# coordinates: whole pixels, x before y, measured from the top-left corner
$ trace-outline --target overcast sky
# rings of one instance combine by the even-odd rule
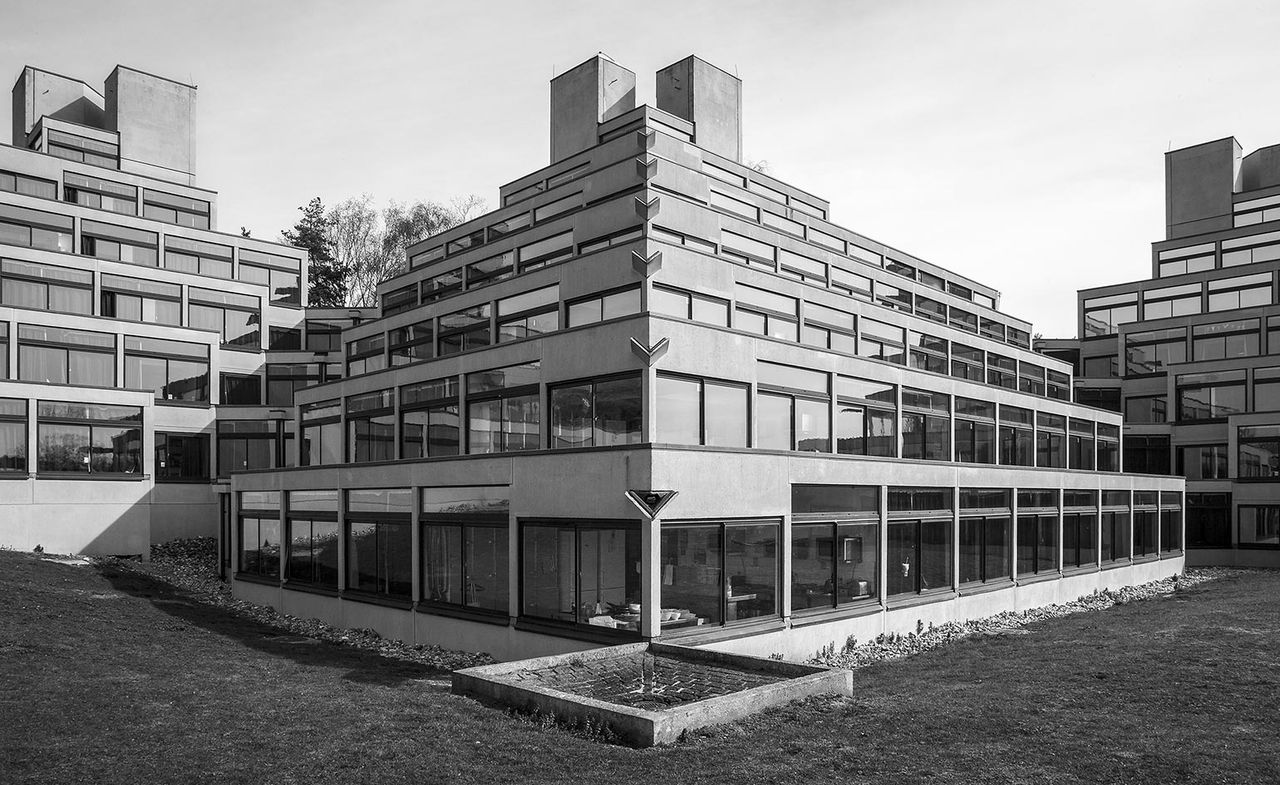
[[[26,63],[100,85],[116,63],[198,85],[198,182],[220,192],[220,230],[273,238],[296,219],[298,207],[317,194],[328,204],[367,191],[380,203],[478,194],[494,207],[498,186],[548,164],[548,81],[601,50],[638,74],[638,102],[653,103],[653,72],[693,53],[744,79],[744,147],[748,160],[767,160],[774,176],[831,200],[834,222],[1001,289],[1003,311],[1032,320],[1045,336],[1073,336],[1075,289],[1148,277],[1150,243],[1164,237],[1163,152],[1234,134],[1247,152],[1279,141],[1280,2],[809,2],[456,2],[298,2],[222,0],[207,3],[4,0],[0,10],[0,54],[12,80]],[[0,128],[9,129],[9,101],[2,101]]]

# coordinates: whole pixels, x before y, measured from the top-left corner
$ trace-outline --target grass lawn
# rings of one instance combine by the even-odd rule
[[[694,782],[807,783],[1280,782],[1280,573],[1254,573],[1209,583],[1174,595],[1030,626],[1027,633],[970,640],[855,672],[855,699],[814,699],[710,731],[676,747],[639,751],[587,740],[448,695],[448,674],[331,644],[303,641],[188,600],[165,584],[109,568],[65,566],[10,552],[0,552],[0,783],[393,783]]]

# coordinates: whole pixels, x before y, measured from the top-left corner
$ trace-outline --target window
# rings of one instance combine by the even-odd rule
[[[526,228],[531,225],[531,213],[523,212],[512,216],[502,221],[493,224],[488,227],[488,239],[491,243],[494,240]],[[423,258],[423,262],[430,261],[430,258]],[[430,253],[429,250],[425,256]]]
[[[1167,475],[1171,473],[1170,437],[1166,435],[1147,436],[1137,435],[1130,435],[1125,437],[1124,448],[1124,472]]]
[[[996,439],[995,406],[992,402],[956,397],[955,443],[955,458],[956,462],[994,464],[996,461]]]
[[[1173,552],[1182,550],[1182,494],[1176,491],[1170,492],[1166,491],[1160,493],[1160,548],[1162,552]]]
[[[1030,349],[1030,336],[1029,332],[1009,325],[1006,329],[1006,342],[1019,348]]]
[[[466,265],[464,269],[466,286],[469,289],[506,279],[515,274],[515,251],[507,252]],[[452,280],[445,280],[446,287],[452,285]]]
[[[729,302],[722,299],[655,285],[651,293],[649,307],[652,312],[696,321],[726,328],[729,324]]]
[[[188,290],[188,327],[209,330],[220,334],[223,346],[255,350],[261,347],[261,315],[259,298],[227,292],[220,292],[192,287]]]
[[[643,439],[642,420],[642,379],[638,376],[590,381],[550,388],[551,449],[638,444]]]
[[[1280,506],[1272,505],[1242,505],[1238,508],[1239,546],[1244,548],[1259,547],[1267,547],[1272,548],[1280,546]]]
[[[115,169],[119,169],[119,149],[117,144],[53,130],[48,130],[46,134],[48,139],[47,152],[51,155],[65,159]]]
[[[0,204],[0,243],[69,253],[73,251],[73,221],[71,217],[9,205]]]
[[[64,172],[64,197],[65,201],[127,215],[137,215],[137,187],[72,172]]]
[[[1215,265],[1215,250],[1213,242],[1195,246],[1163,250],[1158,253],[1158,277],[1166,277],[1201,271],[1212,270]]]
[[[231,472],[261,469],[273,469],[280,465],[280,449],[281,437],[279,421],[249,420],[219,420],[217,425],[218,477],[227,477]]]
[[[27,455],[28,451],[27,440],[28,419],[27,414],[27,401],[20,399],[0,398],[0,474],[24,473],[28,471]]]
[[[1153,556],[1157,553],[1158,519],[1158,492],[1152,491],[1136,491],[1134,495],[1133,530],[1133,557]]]
[[[82,219],[81,224],[81,253],[87,256],[151,267],[156,267],[158,263],[158,234],[151,232]]]
[[[1274,231],[1245,237],[1223,240],[1222,267],[1231,267],[1280,259],[1280,245],[1276,242],[1280,235]],[[1277,211],[1273,208],[1256,211],[1246,211],[1243,215],[1238,212],[1234,217],[1236,226],[1248,225],[1266,220],[1274,220]],[[1233,205],[1234,211],[1239,211],[1244,205],[1257,208],[1266,208],[1268,202],[1274,203],[1274,196]]]
[[[907,488],[891,487],[888,495],[889,515],[887,542],[887,595],[891,597],[951,589],[953,581],[952,564],[952,490],[948,488]]]
[[[414,254],[409,257],[409,265],[410,269],[430,264],[445,258],[445,249],[443,244],[436,246]],[[527,227],[528,214],[525,214],[526,225]]]
[[[908,357],[910,367],[946,375],[948,371],[948,342],[944,339],[913,331],[908,333],[910,344]]]
[[[390,389],[346,397],[345,402],[347,433],[347,460],[353,463],[395,460],[395,422],[393,393]]]
[[[0,380],[9,378],[8,343],[8,337],[9,331],[8,322],[0,321]]]
[[[875,302],[884,307],[909,313],[913,313],[913,296],[910,291],[901,289],[877,280],[875,284]]]
[[[24,308],[88,315],[92,314],[93,296],[93,272],[77,270],[49,265],[6,259],[0,261],[0,304]]]
[[[483,228],[479,229],[474,229],[447,242],[446,247],[447,253],[451,255],[455,254],[484,243],[485,232]]]
[[[269,327],[268,349],[278,351],[301,351],[302,345],[302,332],[300,327],[286,327],[273,325]]]
[[[903,450],[902,457],[911,459],[945,461],[951,460],[950,396],[943,394],[903,387],[901,421]]]
[[[999,464],[1005,466],[1034,466],[1035,442],[1033,432],[1033,414],[1031,410],[1001,404],[999,408]]]
[[[1101,532],[1100,541],[1101,545],[1100,558],[1103,563],[1126,562],[1130,560],[1131,540],[1131,530],[1129,518],[1129,491],[1103,491],[1102,495]]]
[[[400,388],[401,427],[402,435],[401,457],[405,459],[459,455],[461,440],[459,409],[459,385],[456,376],[439,379],[412,384]]]
[[[325,381],[322,364],[317,363],[268,363],[266,367],[267,405],[272,406],[289,407],[294,405],[296,392],[321,383]]]
[[[103,273],[101,279],[100,315],[139,322],[181,326],[181,285],[142,280]]]
[[[207,201],[170,194],[149,189],[143,189],[143,208],[145,217],[181,226],[207,230],[211,228],[210,222],[211,204]]]
[[[104,387],[114,387],[116,383],[115,368],[115,336],[110,334],[31,325],[18,325],[18,379],[25,381]]]
[[[1102,423],[1097,423],[1097,447],[1096,469],[1100,471],[1116,472],[1120,471],[1119,426]]]
[[[399,366],[430,359],[433,353],[434,336],[433,321],[427,321],[392,329],[388,334],[390,364],[393,366]]]
[[[262,382],[261,377],[255,374],[245,374],[224,373],[220,374],[220,404],[227,405],[243,405],[256,406],[262,404]]]
[[[534,337],[558,330],[560,321],[559,302],[559,284],[549,286],[497,300],[497,316],[498,320],[497,339],[499,343]]]
[[[735,284],[736,301],[733,326],[737,329],[793,342],[799,340],[798,318],[798,301],[794,298],[739,284]]]
[[[1143,293],[1143,320],[1149,320],[1196,314],[1201,313],[1201,283],[1196,283],[1179,286],[1148,290]]]
[[[238,541],[239,547],[238,569],[240,573],[270,579],[278,579],[280,575],[281,559],[280,516],[280,493],[276,491],[255,491],[251,492],[240,492]]]
[[[1224,493],[1196,493],[1188,492],[1185,497],[1186,509],[1185,539],[1187,547],[1226,548],[1231,547],[1231,495]]]
[[[1017,363],[1014,358],[999,355],[992,352],[987,352],[987,383],[991,385],[1011,389],[1018,389]]]
[[[1137,298],[1136,292],[1086,299],[1083,302],[1084,337],[1112,335],[1118,332],[1118,327],[1122,324],[1138,321]]]
[[[57,199],[57,182],[46,180],[12,172],[0,171],[0,191],[4,191],[47,199]]]
[[[619,318],[640,312],[640,287],[634,287],[568,303],[568,327],[576,327],[597,322]]]
[[[985,372],[984,363],[985,351],[953,342],[952,341],[950,372],[953,377],[965,379],[981,383],[985,381]]]
[[[1164,330],[1152,330],[1146,333],[1129,333],[1124,337],[1125,351],[1125,374],[1132,376],[1137,375],[1165,373],[1167,366],[1187,361],[1187,328],[1175,328]]]
[[[954,328],[973,333],[978,333],[978,318],[975,314],[950,306],[948,323]]]
[[[819,260],[783,249],[779,249],[779,272],[784,275],[821,286],[827,286],[827,265]],[[778,219],[778,222],[785,222],[794,226],[781,226],[785,230],[789,230],[798,235],[803,235],[803,226],[783,219]]]
[[[897,453],[897,385],[838,375],[836,379],[837,409],[837,452],[844,454],[895,457]]]
[[[209,466],[210,452],[208,434],[188,434],[157,432],[155,436],[155,474],[157,482],[208,482],[210,478]]]
[[[1238,453],[1237,470],[1239,478],[1280,480],[1280,425],[1261,425],[1255,426],[1239,427],[1237,433]]]
[[[347,377],[357,376],[385,369],[387,365],[386,344],[386,333],[378,333],[351,341],[347,345],[347,366],[346,373]]]
[[[1229,461],[1228,444],[1216,444],[1184,446],[1177,447],[1178,473],[1190,480],[1229,479]]]
[[[1253,275],[1209,281],[1208,311],[1215,312],[1272,304],[1272,272]]]
[[[749,388],[746,384],[658,374],[656,388],[657,440],[664,443],[734,447],[747,447],[749,442],[748,396]]]
[[[1066,490],[1063,494],[1063,505],[1066,510],[1063,516],[1063,568],[1084,568],[1097,566],[1097,550],[1098,492]]]
[[[333,351],[338,351],[342,348],[341,333],[343,329],[353,326],[355,320],[349,319],[308,319],[304,322],[306,334],[305,346],[307,351],[323,353]]]
[[[303,584],[332,591],[338,590],[340,536],[337,520],[339,492],[334,490],[302,490],[287,492],[285,544],[287,548],[286,571],[285,579],[288,584]]]
[[[418,304],[418,288],[416,284],[409,285],[381,294],[381,315],[387,316],[415,308]]]
[[[1046,391],[1045,382],[1045,368],[1023,361],[1019,361],[1018,366],[1019,384],[1018,389],[1022,392],[1040,396],[1044,396]]]
[[[1280,316],[1267,316],[1267,350],[1269,354],[1280,354]]]
[[[542,267],[567,258],[573,255],[574,242],[572,230],[558,234],[520,246],[517,253],[521,272]]]
[[[1052,399],[1066,401],[1071,401],[1071,379],[1070,375],[1050,369],[1046,370],[1047,383],[1046,396]]]
[[[1075,389],[1075,399],[1076,403],[1119,413],[1122,411],[1120,389],[1116,388],[1097,388],[1080,386]]]
[[[1118,378],[1120,374],[1118,357],[1114,354],[1109,354],[1101,356],[1083,357],[1082,362],[1083,377],[1091,378]],[[1184,354],[1185,352],[1185,338],[1184,340]]]
[[[716,243],[703,238],[678,232],[653,224],[650,228],[650,238],[676,245],[683,245],[705,253],[716,254],[718,249]]]
[[[153,390],[158,401],[209,402],[209,346],[201,344],[162,339],[124,336],[125,364],[125,388]]]
[[[270,292],[269,302],[287,305],[301,305],[301,292],[300,271],[303,263],[298,259],[244,248],[240,248],[240,263],[237,272],[239,280],[267,286]],[[412,305],[416,305],[416,291],[411,291],[408,299]]]
[[[422,602],[464,608],[505,616],[509,615],[509,489],[505,487],[422,488],[421,525]]]
[[[758,208],[753,204],[733,197],[712,187],[709,194],[709,202],[711,206],[744,218],[751,221],[758,221]]]
[[[165,239],[164,267],[167,269],[228,279],[232,278],[232,258],[233,252],[232,247],[169,235]]]
[[[1133,396],[1125,399],[1125,421],[1131,423],[1161,423],[1167,421],[1167,409],[1168,405],[1167,396],[1162,395],[1154,396]]]
[[[142,474],[142,410],[137,407],[50,401],[39,401],[38,406],[38,472],[67,472],[99,474]]]
[[[860,332],[858,346],[858,355],[902,365],[906,363],[906,353],[903,328],[863,317],[859,321]]]
[[[793,611],[802,612],[809,609],[830,608],[875,598],[878,593],[877,585],[879,488],[874,486],[834,486],[792,485],[791,566],[791,606]]]
[[[1017,571],[1019,577],[1058,573],[1058,490],[1018,490]]]
[[[467,454],[478,454],[541,449],[539,394],[538,385],[540,374],[539,362],[534,362],[468,374],[466,378],[468,406],[467,420],[468,434]]]
[[[330,400],[301,405],[300,409],[302,432],[300,465],[307,466],[335,465],[343,462],[343,428],[341,420],[342,404],[340,400]]]
[[[758,618],[772,617],[778,614],[778,585],[780,565],[778,546],[780,526],[775,522],[756,522],[752,521],[697,524],[662,525],[660,534],[661,606],[679,611],[678,619],[668,625],[707,624],[718,625]]]
[[[1000,489],[960,489],[961,513],[959,535],[960,584],[1007,583],[1012,576],[1012,528],[1009,491]]]
[[[492,343],[491,322],[492,305],[485,303],[440,316],[439,321],[439,355],[444,356],[487,346]]]
[[[412,534],[411,529],[412,491],[408,489],[363,489],[347,491],[347,509],[345,517],[346,590],[408,602],[412,600]]]
[[[1197,361],[1255,356],[1260,353],[1260,319],[1246,319],[1236,321],[1193,326],[1193,359]]]
[[[1095,424],[1090,421],[1071,418],[1068,427],[1068,468],[1072,469],[1091,470],[1095,469]]]
[[[1000,341],[1005,341],[1006,337],[1005,325],[997,321],[982,317],[980,320],[980,334],[985,337]]]
[[[776,248],[771,244],[722,229],[721,238],[721,254],[729,259],[738,263],[770,270],[775,270]]]
[[[801,342],[811,346],[839,351],[851,354],[856,354],[856,339],[855,316],[851,313],[809,302],[804,302],[802,308],[804,323],[801,333]]]
[[[1222,418],[1246,411],[1246,391],[1243,371],[1218,374],[1210,373],[1177,376],[1178,416],[1179,421],[1204,420]]]
[[[927,298],[921,295],[915,295],[915,311],[917,315],[930,320],[944,324],[947,324],[947,308],[943,303]]]
[[[521,614],[526,617],[615,629],[638,630],[640,614],[640,530],[634,526],[594,522],[524,523],[521,528]]]
[[[421,303],[425,304],[445,298],[463,290],[464,274],[462,269],[453,269],[423,280],[420,285],[421,289],[420,295]]]
[[[1038,411],[1036,433],[1037,455],[1036,465],[1040,467],[1059,468],[1065,468],[1067,464],[1066,449],[1066,417]]]
[[[828,374],[821,372],[764,362],[757,362],[756,446],[764,449],[796,450],[814,452],[830,452],[830,399]]]
[[[831,288],[853,297],[869,302],[873,302],[873,284],[870,278],[842,268],[833,264],[830,268],[830,284]]]

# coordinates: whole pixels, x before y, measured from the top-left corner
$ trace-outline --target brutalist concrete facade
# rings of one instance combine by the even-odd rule
[[[235,474],[231,564],[236,595],[343,626],[372,627],[389,636],[522,658],[637,640],[662,640],[737,652],[805,657],[829,643],[1077,597],[1098,588],[1141,582],[1182,571],[1181,479],[1119,473],[1120,415],[1070,402],[1071,365],[1030,351],[1030,323],[999,311],[997,290],[832,223],[826,200],[742,165],[736,78],[693,57],[659,73],[655,106],[626,107],[632,83],[603,88],[626,69],[598,56],[552,81],[552,106],[572,109],[552,118],[552,164],[502,186],[497,210],[409,247],[410,270],[381,284],[382,314],[343,333],[346,378],[299,391],[297,468]]]
[[[1165,153],[1167,237],[1153,244],[1149,277],[1079,291],[1079,341],[1043,341],[1037,348],[1079,362],[1075,399],[1123,412],[1125,420],[1125,469],[1186,477],[1188,558],[1190,564],[1280,565],[1280,345],[1280,317],[1275,288],[1280,259],[1280,162],[1275,145],[1242,156],[1242,146],[1231,137]]]

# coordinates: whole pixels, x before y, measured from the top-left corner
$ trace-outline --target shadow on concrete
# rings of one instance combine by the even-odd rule
[[[336,644],[279,629],[204,601],[164,581],[109,562],[98,562],[94,568],[115,590],[132,597],[149,601],[153,607],[176,620],[221,635],[249,648],[273,656],[285,658],[305,667],[345,669],[344,679],[355,683],[394,686],[407,682],[430,680],[435,683],[423,684],[425,689],[440,689],[440,681],[447,683],[450,671],[425,665],[387,658],[374,652]]]

